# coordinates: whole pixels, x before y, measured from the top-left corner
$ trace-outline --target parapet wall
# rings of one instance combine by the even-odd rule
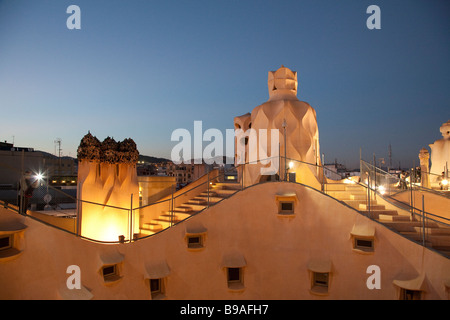
[[[398,299],[402,283],[419,285],[423,299],[448,299],[448,281],[450,277],[450,260],[401,236],[330,197],[305,186],[286,182],[272,182],[249,187],[201,213],[149,238],[126,244],[104,245],[87,241],[34,220],[0,208],[0,228],[14,220],[26,226],[20,244],[20,253],[14,260],[0,261],[0,299],[59,299],[68,298],[119,299],[295,299],[380,299]],[[356,230],[373,230],[374,250],[368,253],[354,250],[352,236]],[[82,289],[79,296],[67,289],[66,282],[69,276],[66,269],[73,264],[80,268]],[[327,292],[315,292],[311,286],[315,272],[328,273]],[[367,282],[372,273],[366,272],[371,265],[379,267],[379,289],[368,288]],[[227,268],[239,268],[242,282],[239,287],[230,286],[227,276]],[[162,280],[163,286],[162,296],[151,296],[149,280],[155,277]],[[105,281],[101,268],[111,265],[117,266],[117,278],[112,282]],[[279,214],[279,201],[293,200],[294,205],[292,214]],[[189,248],[187,238],[198,234],[203,240],[201,247]]]

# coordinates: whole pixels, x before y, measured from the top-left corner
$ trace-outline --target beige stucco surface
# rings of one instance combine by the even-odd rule
[[[261,105],[257,106],[248,114],[233,118],[235,128],[243,131],[237,131],[235,147],[237,164],[249,162],[253,165],[244,167],[244,184],[247,186],[264,181],[267,175],[277,174],[284,179],[290,160],[294,159],[290,173],[296,173],[296,181],[319,188],[322,180],[322,172],[315,167],[321,164],[320,157],[319,134],[315,109],[306,102],[300,101],[297,97],[298,84],[296,72],[282,66],[277,70],[268,72],[268,83],[269,99]],[[242,139],[247,136],[249,142],[244,145]],[[307,165],[299,162],[300,161],[311,165]],[[266,161],[269,157],[271,161]]]
[[[430,213],[429,217],[445,223],[449,224],[450,220],[450,199],[433,193],[428,191],[414,190],[411,194],[410,190],[406,190],[398,193],[392,196],[395,199],[399,201],[407,204],[411,204],[411,195],[412,193],[413,205],[418,211],[424,208],[426,213]],[[442,218],[437,217],[431,215],[436,215]]]
[[[107,245],[87,241],[29,218],[25,218],[0,208],[0,229],[7,221],[18,220],[27,226],[20,254],[16,259],[5,262],[0,261],[0,299],[60,299],[66,290],[67,267],[74,264],[80,267],[82,285],[93,295],[93,299],[150,299],[149,283],[145,275],[156,266],[167,266],[169,273],[164,279],[166,299],[397,299],[399,290],[394,281],[410,280],[424,275],[424,299],[448,299],[448,289],[445,285],[450,278],[450,260],[416,244],[389,230],[382,225],[365,217],[334,199],[302,185],[285,182],[273,182],[253,186],[186,220],[149,238],[132,243]],[[236,291],[228,289],[223,263],[226,259],[245,261],[243,272],[244,289]],[[352,248],[351,232],[356,229],[375,229],[375,251],[369,254],[356,253]],[[330,266],[330,282],[327,296],[311,294],[311,265]],[[106,257],[113,257],[119,255],[124,259],[119,263],[121,280],[111,284],[105,284],[99,271]],[[287,194],[297,196],[294,214],[288,217],[278,215],[276,196]],[[204,248],[200,250],[188,250],[186,244],[186,231],[195,229],[205,231]],[[367,289],[366,282],[369,276],[366,271],[372,264],[380,267],[381,289]]]
[[[440,127],[440,131],[442,135],[442,138],[437,140],[433,143],[429,145],[431,150],[431,164],[430,171],[432,174],[430,178],[432,187],[440,188],[439,182],[436,180],[441,176],[442,172],[446,171],[450,165],[450,119]]]
[[[81,208],[81,221],[77,222],[81,225],[81,234],[86,237],[106,241],[117,241],[119,235],[124,235],[128,240],[130,237],[131,230],[135,233],[139,233],[139,214],[133,213],[132,229],[128,225],[130,219],[129,208],[139,206],[139,187],[135,164],[125,163],[110,164],[110,163],[91,161],[80,161],[78,172],[78,197],[84,200],[78,204]],[[102,225],[102,229],[97,227]]]

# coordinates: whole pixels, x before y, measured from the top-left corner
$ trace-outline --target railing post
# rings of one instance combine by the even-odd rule
[[[376,163],[376,157],[374,153],[373,155],[373,166],[374,170],[373,168],[374,174],[374,200],[376,200],[377,181],[377,175],[376,168],[377,170]]]
[[[322,153],[322,180],[325,185],[324,180],[325,182],[325,168],[324,153]],[[325,187],[324,185],[324,193],[326,192]]]
[[[133,193],[131,193],[130,206],[130,224],[129,237],[129,241],[131,244],[133,237],[133,204]]]
[[[371,203],[370,196],[370,176],[369,174],[367,178],[368,184],[368,189],[367,187],[368,193],[368,198],[367,196],[368,202],[367,201],[368,214],[369,218],[371,218],[371,205],[370,201]]]
[[[207,206],[209,209],[210,197],[210,187],[209,189],[210,183],[210,173],[208,169],[207,184]]]
[[[322,181],[321,185],[322,183],[321,189],[322,187],[322,192],[325,193],[324,184],[324,178],[325,172],[323,164],[322,165],[322,179],[321,183]],[[318,170],[319,172],[321,171],[319,170]]]
[[[26,214],[26,210],[24,210],[24,200],[23,193],[21,189],[21,187],[19,187],[19,212],[21,215]]]
[[[172,190],[171,199],[171,208],[170,213],[171,211],[170,218],[170,225],[173,226],[174,214],[174,185],[172,185],[171,192]]]
[[[286,119],[284,119],[282,125],[282,126],[284,130],[284,181],[287,181],[287,167],[286,163],[287,159],[287,153],[286,136],[286,128],[287,126]]]
[[[391,193],[391,179],[389,171],[390,170],[388,167],[388,176],[387,180],[388,188],[388,194],[390,197]]]
[[[19,198],[20,196],[19,203],[19,214],[25,214],[26,216],[26,208],[24,212],[23,206],[24,208],[23,189],[22,183],[24,179],[24,151],[22,148],[21,157],[21,176],[19,182]]]
[[[245,161],[241,166],[242,170],[241,179],[242,191],[244,188],[244,181],[245,165]]]
[[[81,220],[80,215],[81,217],[80,212],[81,209],[80,204],[80,200],[77,196],[77,218],[76,231],[76,235],[79,236],[80,236],[80,225],[81,221],[79,220]]]
[[[412,172],[410,169],[410,201],[411,215],[411,219],[415,218],[414,217],[414,214],[413,199],[412,181]]]
[[[425,246],[425,218],[424,201],[424,195],[422,195],[422,218],[423,232],[422,237],[423,243],[424,248]]]
[[[278,181],[282,181],[281,170],[281,159],[282,161],[281,152],[281,143],[279,142],[278,154],[279,158],[279,162],[278,166],[279,164],[278,173]]]

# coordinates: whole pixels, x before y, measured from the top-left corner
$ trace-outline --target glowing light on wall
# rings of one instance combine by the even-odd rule
[[[140,192],[137,177],[136,165],[139,154],[132,138],[117,143],[113,138],[107,137],[102,143],[89,132],[81,141],[77,151],[77,157],[79,161],[78,176],[78,186],[77,195],[80,200],[79,205],[81,235],[94,240],[119,242],[119,236],[123,235],[127,240],[131,240],[135,233],[139,233],[139,213],[131,208],[139,206],[139,196]]]
[[[351,180],[350,178],[346,178],[344,181],[345,184],[355,184],[355,181]],[[367,182],[366,183],[367,185]]]

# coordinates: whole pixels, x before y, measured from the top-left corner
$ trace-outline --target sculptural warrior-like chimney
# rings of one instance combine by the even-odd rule
[[[279,69],[268,73],[268,85],[269,97],[268,101],[254,108],[250,113],[234,118],[234,127],[248,133],[236,136],[235,144],[236,148],[235,153],[236,164],[249,162],[249,157],[255,159],[254,153],[262,151],[273,159],[274,155],[281,156],[278,170],[269,177],[263,174],[261,170],[265,165],[261,163],[246,165],[244,170],[239,171],[240,175],[244,172],[244,184],[249,185],[273,178],[284,180],[288,177],[290,173],[295,173],[295,181],[307,184],[316,188],[320,188],[322,179],[322,171],[317,167],[321,164],[320,156],[318,129],[315,110],[307,103],[299,100],[297,96],[298,85],[297,73],[282,65]],[[269,131],[278,130],[280,139],[273,146]],[[266,129],[268,140],[264,141],[259,140],[258,133],[259,129]],[[256,131],[257,147],[252,147],[252,138],[250,134],[251,130]],[[245,144],[245,159],[238,149]],[[262,160],[259,153],[257,159]]]
[[[439,181],[438,177],[441,177],[442,173],[449,179],[450,152],[450,120],[442,124],[440,131],[442,135],[442,139],[437,140],[432,144],[429,145],[431,149],[431,166],[430,171],[431,175],[430,178],[431,186],[434,187],[439,188]]]
[[[80,213],[79,226],[82,236],[96,240],[109,241],[117,241],[122,234],[127,240],[139,231],[139,214],[130,214],[129,208],[133,203],[135,207],[139,204],[139,188],[137,178],[136,164],[139,156],[136,145],[132,139],[126,139],[121,142],[116,142],[113,138],[107,137],[102,143],[89,132],[81,141],[77,152],[78,162],[78,198],[82,200],[78,204]]]
[[[297,76],[297,72],[292,71],[282,65],[278,70],[274,71],[269,71],[268,75],[268,79],[269,101],[278,100],[297,100],[297,89],[298,85]]]

